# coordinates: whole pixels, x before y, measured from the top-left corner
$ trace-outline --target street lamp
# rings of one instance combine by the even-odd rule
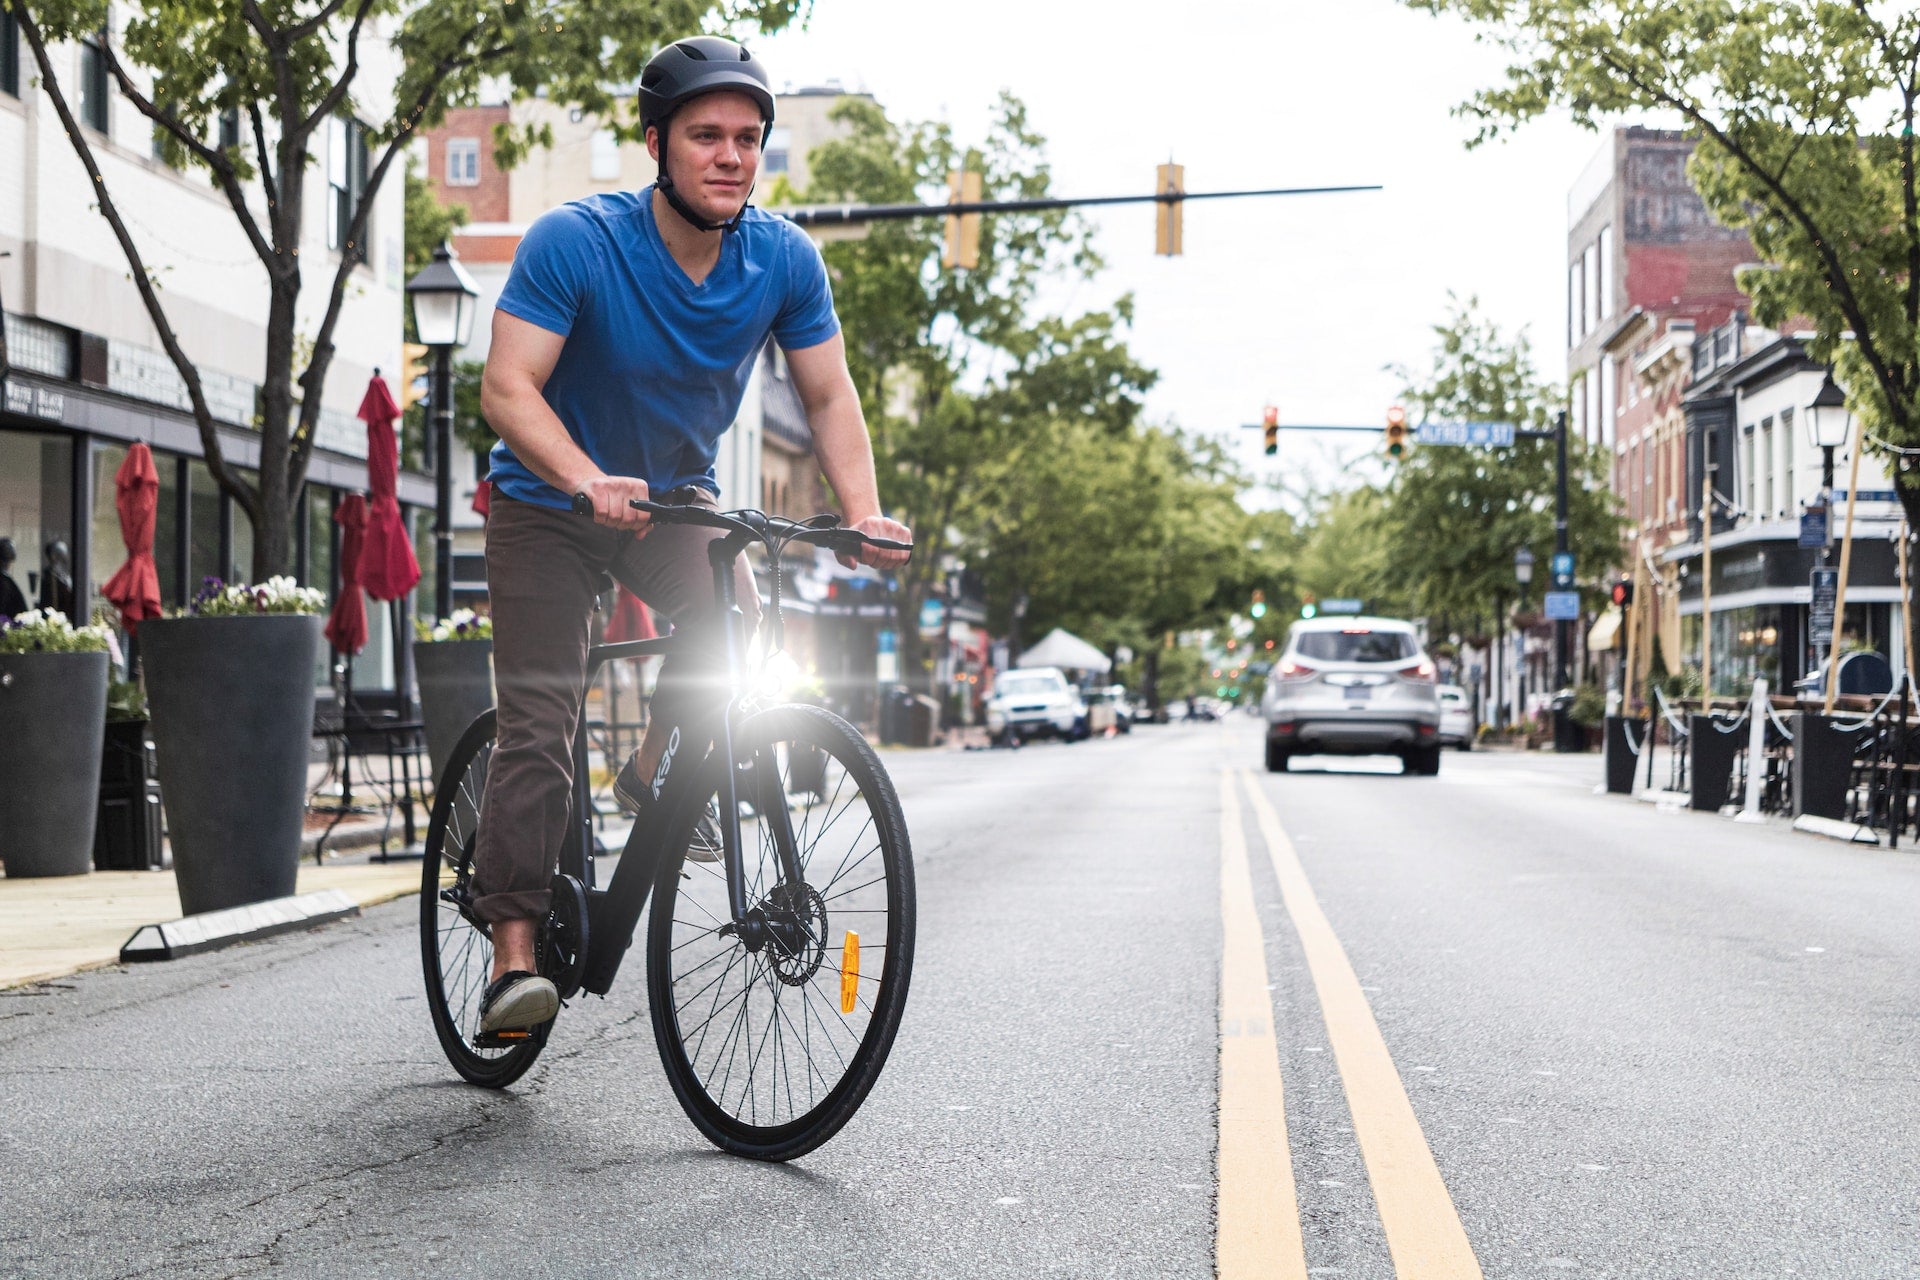
[[[435,566],[435,615],[443,619],[451,614],[452,546],[450,440],[453,418],[451,379],[451,350],[469,343],[478,309],[479,290],[445,240],[434,251],[432,261],[405,285],[405,292],[412,302],[417,339],[432,350],[434,360],[430,381],[436,464]]]
[[[1836,385],[1829,370],[1824,377],[1822,386],[1806,410],[1810,438],[1814,446],[1823,451],[1823,491],[1830,492],[1833,487],[1835,450],[1846,444],[1851,426],[1851,414],[1847,407],[1845,395]]]
[[[1522,546],[1514,554],[1514,568],[1515,578],[1520,588],[1522,607],[1527,596],[1527,589],[1532,580],[1535,557],[1528,547]]]

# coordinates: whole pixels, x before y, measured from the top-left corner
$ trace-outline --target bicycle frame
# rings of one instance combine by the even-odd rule
[[[680,736],[678,747],[662,757],[654,822],[633,825],[610,884],[604,892],[594,887],[590,798],[587,783],[587,739],[584,713],[575,731],[573,813],[561,857],[561,871],[579,878],[587,897],[587,957],[582,978],[583,990],[606,995],[637,929],[669,834],[667,819],[676,813],[710,753],[734,764],[720,773],[720,819],[731,920],[750,949],[758,950],[765,929],[747,899],[739,816],[740,763],[735,760],[734,738],[747,703],[746,622],[738,601],[733,566],[742,551],[756,539],[736,531],[709,543],[708,554],[722,621],[722,647],[728,687],[725,705],[713,721],[709,751],[696,750],[704,734],[685,721],[650,725],[648,731]],[[761,795],[755,804],[771,826],[784,880],[798,881],[802,875],[784,795],[770,803]],[[671,653],[676,641],[670,637],[592,647],[589,652],[587,684],[606,661]],[[758,786],[769,777],[777,788],[777,769],[764,770],[756,759],[749,775]]]

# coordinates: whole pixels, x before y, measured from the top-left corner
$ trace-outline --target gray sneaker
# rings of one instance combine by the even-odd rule
[[[656,804],[650,787],[641,780],[638,764],[639,754],[637,750],[629,758],[613,782],[612,791],[620,807],[638,822],[646,821]],[[710,802],[708,810],[698,821],[687,852],[688,861],[712,863],[721,860],[722,839],[718,823],[717,808]]]
[[[550,980],[526,971],[514,970],[506,973],[488,985],[483,995],[480,1026],[482,1034],[529,1029],[545,1023],[556,1015],[559,1005],[557,989]]]

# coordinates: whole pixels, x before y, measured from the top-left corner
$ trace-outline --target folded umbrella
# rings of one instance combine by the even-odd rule
[[[116,474],[116,503],[128,560],[104,585],[101,594],[119,608],[123,623],[130,634],[135,631],[140,620],[160,616],[162,605],[153,548],[159,487],[157,473],[149,447],[143,442],[134,442]]]

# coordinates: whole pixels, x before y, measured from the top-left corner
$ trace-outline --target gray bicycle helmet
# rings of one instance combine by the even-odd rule
[[[658,187],[677,214],[694,226],[707,231],[735,229],[746,209],[727,222],[709,222],[694,211],[674,188],[666,167],[668,125],[674,113],[689,100],[712,92],[729,91],[743,93],[757,104],[763,120],[763,147],[770,136],[775,116],[774,99],[766,69],[743,46],[722,37],[701,35],[677,41],[661,50],[646,65],[640,80],[639,101],[642,127],[660,129]]]

